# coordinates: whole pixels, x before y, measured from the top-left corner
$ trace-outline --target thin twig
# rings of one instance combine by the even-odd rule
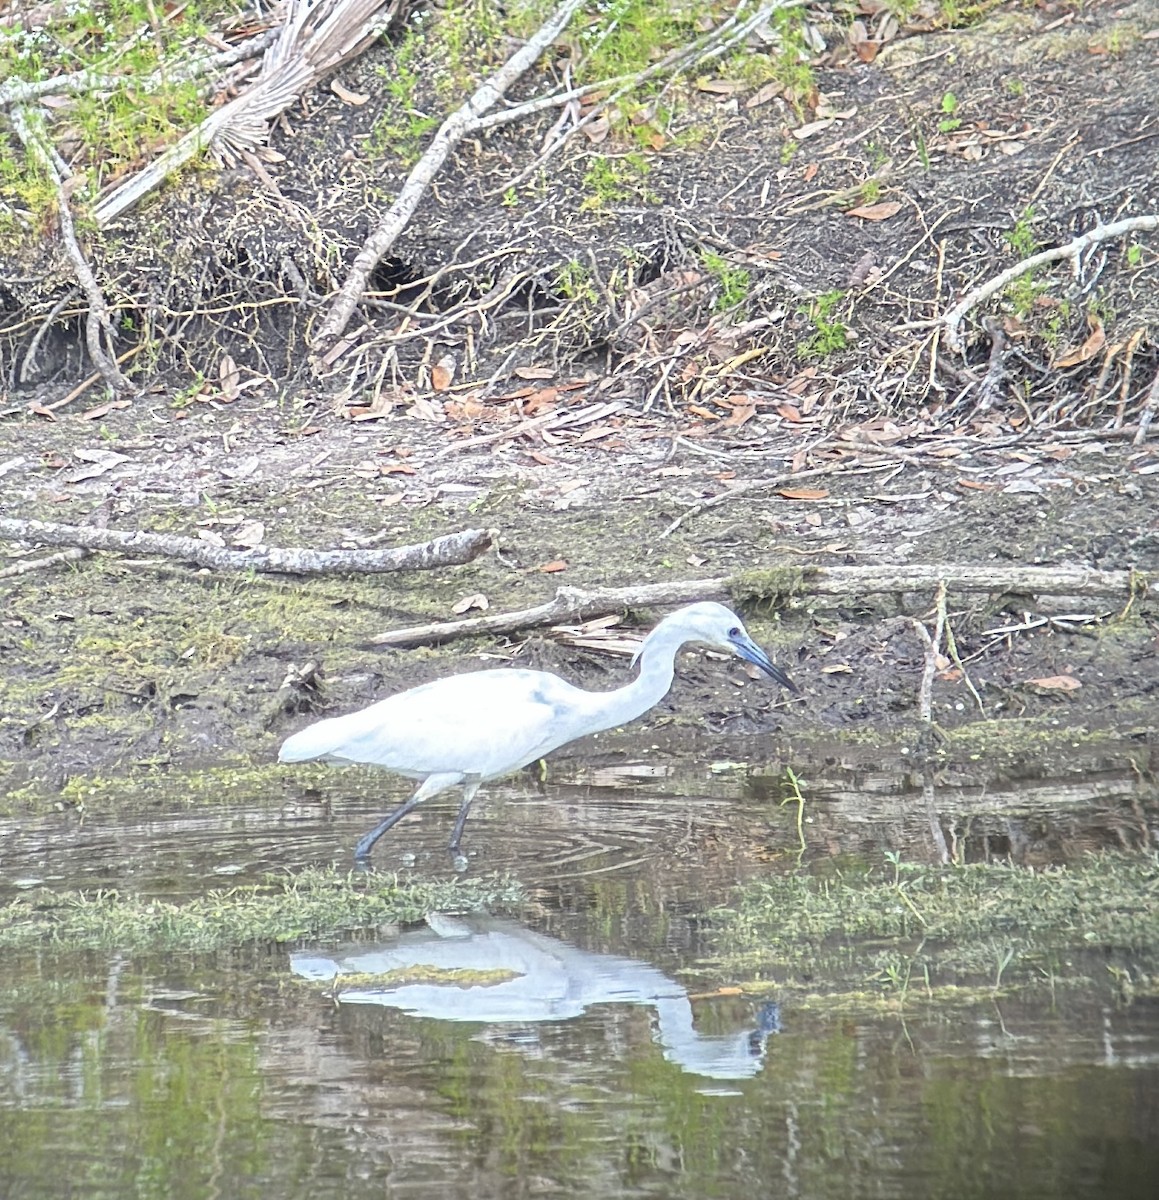
[[[19,561],[10,566],[0,569],[0,579],[11,578],[37,570],[49,568],[67,562],[71,562],[87,557],[92,551],[78,547],[74,547],[41,558]]]
[[[1144,443],[1148,435],[1148,431],[1159,410],[1159,370],[1152,382],[1145,405],[1140,415],[1136,434],[1133,440],[1133,445],[1138,446]]]
[[[86,346],[93,364],[110,389],[116,394],[131,390],[132,385],[119,369],[114,358],[106,349],[102,341],[102,335],[112,341],[112,327],[109,309],[103,293],[77,239],[68,197],[54,159],[41,132],[32,128],[23,109],[16,109],[10,114],[12,123],[30,153],[37,161],[53,186],[57,201],[57,213],[62,241],[81,288],[88,302],[85,330]]]
[[[1039,267],[1063,259],[1071,259],[1077,274],[1082,254],[1093,245],[1135,232],[1150,232],[1159,229],[1159,213],[1125,219],[1108,225],[1100,224],[1079,237],[1064,245],[1048,249],[1024,259],[971,291],[940,318],[946,333],[946,343],[955,353],[963,350],[960,327],[963,320],[970,311],[1003,290],[1010,282]]]
[[[931,635],[921,620],[914,618],[912,624],[924,643],[925,649],[924,667],[919,692],[919,711],[922,721],[928,725],[932,723],[932,686],[938,667],[938,661],[945,624],[945,609],[946,584],[944,579],[939,579],[937,584],[936,603],[936,617],[934,633]]]

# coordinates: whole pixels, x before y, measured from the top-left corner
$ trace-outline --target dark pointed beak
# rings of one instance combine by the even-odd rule
[[[755,665],[787,690],[794,694],[800,694],[800,690],[787,675],[784,671],[771,661],[766,652],[749,638],[745,637],[734,641],[734,645],[738,654],[747,661]]]

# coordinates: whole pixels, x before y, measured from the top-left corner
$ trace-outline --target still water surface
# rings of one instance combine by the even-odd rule
[[[929,862],[936,853],[921,789],[902,772],[832,760],[811,768],[805,855],[797,865],[794,810],[778,807],[768,778],[718,765],[582,767],[541,795],[522,778],[493,789],[467,827],[473,867],[511,871],[530,897],[519,915],[444,917],[367,942],[158,957],[38,950],[0,960],[0,1196],[13,1200],[132,1198],[597,1197],[1153,1197],[1159,1193],[1159,998],[1144,995],[1124,1004],[1103,983],[1100,947],[1075,951],[1096,986],[1053,995],[1046,989],[905,1016],[852,1007],[839,1014],[784,997],[721,995],[703,967],[712,942],[703,915],[739,882],[768,871],[823,870],[834,857],[878,863],[886,851]],[[346,863],[351,844],[385,805],[357,775],[337,773],[321,795],[283,791],[182,811],[170,795],[152,812],[11,823],[0,832],[0,895],[34,887],[111,887],[174,899],[308,864]],[[1153,792],[1128,771],[1049,780],[938,786],[938,813],[958,856],[1046,865],[1103,845],[1153,848],[1159,821]],[[453,802],[432,805],[380,844],[379,868],[443,875]],[[441,986],[427,978],[386,987],[369,982],[334,993],[334,970],[369,972],[417,965],[495,972],[488,987]]]

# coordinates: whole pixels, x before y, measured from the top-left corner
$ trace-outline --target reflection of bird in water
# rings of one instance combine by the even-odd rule
[[[751,639],[735,614],[716,602],[701,602],[683,608],[663,619],[645,639],[637,655],[639,674],[630,684],[607,693],[587,692],[548,672],[505,668],[466,673],[441,679],[397,694],[349,715],[319,721],[287,739],[278,754],[281,762],[320,760],[380,765],[405,777],[423,781],[411,797],[358,842],[354,855],[364,859],[380,837],[424,800],[460,785],[464,794],[448,848],[457,852],[472,801],[481,784],[519,769],[575,739],[628,722],[654,706],[672,687],[676,651],[688,641],[731,650],[795,693],[798,689]]]
[[[686,988],[649,963],[628,957],[594,952],[524,927],[511,920],[476,914],[459,918],[433,912],[426,917],[428,928],[416,928],[380,945],[359,944],[328,951],[308,950],[291,953],[291,971],[310,980],[333,980],[337,998],[344,1004],[379,1005],[428,1019],[487,1025],[477,1040],[533,1051],[542,1047],[537,1027],[572,1020],[597,1007],[629,1005],[653,1010],[653,1036],[667,1060],[696,1075],[722,1080],[751,1078],[762,1070],[769,1037],[781,1031],[779,1008],[774,1002],[764,1003],[756,1015],[756,1027],[718,1035],[699,1032]]]

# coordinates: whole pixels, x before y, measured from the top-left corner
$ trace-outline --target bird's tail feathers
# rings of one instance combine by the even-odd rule
[[[334,722],[330,720],[323,720],[307,727],[286,739],[279,751],[278,760],[284,763],[307,761],[323,757],[333,752],[339,741],[333,728]]]

